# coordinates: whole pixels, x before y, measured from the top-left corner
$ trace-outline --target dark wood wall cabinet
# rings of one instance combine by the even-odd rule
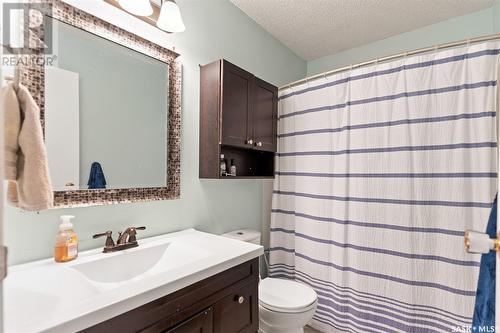
[[[252,333],[258,332],[258,257],[245,263],[208,278],[171,294],[82,331],[88,333],[116,332],[125,333],[129,332],[152,333]]]
[[[199,172],[200,178],[265,178],[274,176],[274,160],[277,144],[277,114],[278,88],[256,77],[250,73],[225,60],[220,60],[200,67],[200,151]],[[222,176],[220,170],[220,157],[222,153],[228,162],[228,172],[230,165],[229,161],[233,158],[237,171],[237,176]]]

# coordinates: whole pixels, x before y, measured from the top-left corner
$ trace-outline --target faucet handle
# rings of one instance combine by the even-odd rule
[[[103,233],[100,233],[93,235],[93,239],[95,239],[106,236],[107,238],[106,237],[105,247],[114,247],[115,245],[115,244],[112,238],[112,231],[108,231],[110,230],[107,231]]]
[[[144,226],[140,226],[142,227],[132,227],[130,228],[129,237],[128,241],[131,242],[135,242],[137,241],[136,236],[136,230],[144,230],[147,228]]]

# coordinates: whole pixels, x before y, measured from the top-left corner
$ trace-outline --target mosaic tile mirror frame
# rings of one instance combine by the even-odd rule
[[[166,187],[160,187],[101,189],[95,189],[89,190],[83,189],[54,192],[54,204],[55,208],[88,206],[121,203],[140,202],[160,200],[178,199],[180,195],[180,159],[181,115],[181,91],[182,85],[181,74],[182,66],[176,59],[180,54],[160,46],[67,4],[59,0],[50,1],[52,8],[49,16],[53,18],[121,45],[161,61],[168,65],[168,85],[167,144]],[[42,51],[26,55],[18,63],[20,82],[27,87],[40,108],[42,126],[45,128],[45,119],[44,115],[45,107],[45,65],[47,57]],[[42,30],[37,34],[29,34],[43,36]],[[31,4],[40,2],[31,0]],[[43,24],[39,29],[43,29]]]

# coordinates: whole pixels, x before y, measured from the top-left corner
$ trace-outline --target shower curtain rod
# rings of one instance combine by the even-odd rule
[[[281,90],[289,88],[321,78],[325,78],[330,75],[342,72],[349,70],[383,62],[396,59],[428,52],[464,45],[492,40],[500,39],[500,33],[490,35],[473,38],[442,44],[438,44],[434,46],[422,48],[410,51],[395,54],[347,66],[342,67],[304,78],[279,87],[279,90]]]

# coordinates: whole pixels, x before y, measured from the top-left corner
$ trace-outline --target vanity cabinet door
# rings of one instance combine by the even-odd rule
[[[213,313],[212,308],[209,308],[187,320],[179,325],[169,330],[162,332],[165,333],[213,333]]]
[[[277,110],[278,88],[260,79],[255,78],[253,93],[254,102],[253,115],[253,134],[254,148],[258,150],[272,152],[276,152],[277,142]]]
[[[214,305],[214,333],[253,333],[258,331],[258,298],[257,283],[251,283],[246,285],[237,291],[223,298]]]
[[[252,147],[246,142],[248,141],[253,120],[251,116],[252,103],[251,92],[253,80],[253,75],[234,65],[224,60],[223,59],[222,74],[223,79],[222,88],[222,144],[232,146],[250,148]]]

